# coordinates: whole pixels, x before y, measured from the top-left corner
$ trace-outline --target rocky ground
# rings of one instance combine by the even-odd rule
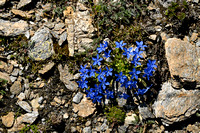
[[[81,65],[90,60],[97,45],[93,41],[99,37],[99,30],[95,22],[95,13],[91,5],[91,1],[83,0],[62,0],[58,1],[44,0],[0,0],[0,132],[4,133],[9,132],[45,132],[49,133],[78,132],[88,133],[109,132],[129,133],[138,132],[143,133],[148,132],[183,133],[190,132],[195,133],[200,132],[200,92],[199,88],[200,82],[200,10],[200,0],[194,0],[180,1],[181,4],[175,5],[172,9],[171,2],[176,0],[163,0],[141,1],[141,4],[145,4],[145,10],[141,10],[141,16],[136,25],[143,31],[142,36],[143,41],[148,47],[146,52],[146,56],[156,59],[158,67],[152,80],[154,84],[151,89],[144,97],[146,103],[140,104],[137,102],[129,104],[126,100],[118,99],[113,112],[108,108],[111,108],[111,102],[107,101],[104,105],[96,104],[86,97],[86,93],[78,87],[77,81],[80,77],[79,69]],[[121,116],[119,121],[112,122],[110,119],[115,119],[117,115]],[[93,0],[92,5],[98,5],[98,1]],[[111,36],[105,36],[111,40],[115,38]],[[109,115],[110,112],[116,114],[116,116]]]

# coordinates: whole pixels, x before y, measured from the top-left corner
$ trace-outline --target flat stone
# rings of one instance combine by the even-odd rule
[[[63,116],[64,119],[68,119],[69,118],[69,114],[67,113],[66,112]]]
[[[80,92],[78,92],[73,98],[72,102],[73,100],[73,102],[78,104],[79,102],[80,104],[82,97],[83,99],[83,94]]]
[[[14,95],[18,95],[22,90],[22,86],[20,81],[15,81],[14,83],[10,88],[10,92]]]
[[[64,67],[64,69],[60,63],[58,66],[58,68],[60,75],[60,80],[65,84],[66,88],[72,91],[74,91],[78,90],[78,85],[74,80],[73,82],[73,77],[74,77],[70,72],[69,74],[69,69],[66,63]]]
[[[176,82],[180,82],[181,84],[172,84],[174,88],[179,88],[183,87],[180,85],[185,85],[193,87],[198,87],[198,86],[200,83],[200,48],[193,45],[188,42],[186,42],[176,38],[169,38],[165,44],[166,54],[166,56],[168,63],[171,76],[175,83]]]
[[[12,9],[11,12],[16,15],[18,15],[25,18],[31,18],[33,16],[31,15],[27,12],[15,9]]]
[[[90,100],[87,99],[85,95],[84,97],[79,104],[74,104],[73,102],[72,106],[73,104],[73,110],[74,112],[78,112],[78,115],[85,118],[86,117],[87,117],[93,114],[96,109],[94,103]]]
[[[2,122],[5,126],[9,128],[10,126],[11,128],[14,122],[14,112],[10,112],[6,115],[1,117],[2,121]]]
[[[17,6],[17,9],[19,9],[32,2],[32,0],[20,0],[20,1]]]
[[[26,111],[30,113],[32,112],[32,107],[25,101],[18,101],[17,104]]]
[[[32,104],[33,109],[38,109],[40,106],[39,101],[39,97],[37,97],[31,101],[31,106]]]
[[[13,76],[18,76],[19,72],[19,69],[18,68],[14,68],[13,72],[10,74]]]
[[[6,20],[0,19],[0,35],[3,36],[15,36],[23,34],[25,34],[25,33],[29,28],[28,24],[27,22],[22,20],[15,22],[11,22]]]
[[[54,30],[58,30],[57,31],[63,28],[64,28],[65,24],[63,23],[59,23],[55,25]]]
[[[11,78],[10,80],[9,74],[1,72],[0,73],[0,79],[4,79],[5,80],[9,83],[11,83]]]
[[[30,58],[36,61],[39,61],[44,60],[50,57],[54,54],[53,45],[52,37],[50,33],[50,30],[48,28],[44,27],[42,28],[37,30],[34,35],[31,39],[30,44],[29,44],[31,48],[29,52],[29,54],[28,52]]]
[[[67,39],[67,32],[63,32],[60,36],[60,37],[58,42],[59,46],[63,46],[62,45]]]
[[[187,90],[183,89],[177,90],[172,87],[170,82],[165,82],[162,86],[161,91],[159,92],[157,100],[156,100],[153,105],[154,115],[157,117],[155,118],[160,118],[163,123],[163,124],[167,125],[182,121],[187,119],[191,117],[191,115],[195,114],[200,108],[200,91],[199,89],[193,90]]]
[[[39,72],[37,73],[44,74],[50,70],[52,69],[55,64],[54,62],[51,62],[49,63],[42,68],[42,69],[38,71]]]

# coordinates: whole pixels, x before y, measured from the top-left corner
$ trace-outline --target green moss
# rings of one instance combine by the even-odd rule
[[[121,124],[124,122],[125,118],[125,112],[121,109],[115,106],[112,107],[107,110],[109,111],[105,113],[105,114],[107,118],[110,123],[118,124],[122,123]]]
[[[31,132],[34,133],[40,133],[40,131],[37,126],[37,125],[32,124],[34,125],[27,124],[19,133]]]
[[[186,14],[185,13],[188,9],[188,5],[186,1],[184,1],[181,3],[172,2],[171,4],[165,12],[165,14],[168,18],[169,19],[177,19],[182,21],[186,18]]]

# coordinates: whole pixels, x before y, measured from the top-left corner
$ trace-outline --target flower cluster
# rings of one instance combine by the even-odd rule
[[[97,102],[101,102],[102,98],[106,98],[108,99],[113,98],[115,97],[113,89],[111,84],[115,81],[119,82],[121,85],[121,87],[126,87],[124,88],[134,90],[134,94],[138,96],[138,95],[142,95],[147,92],[150,88],[151,86],[148,87],[144,85],[144,89],[139,89],[138,83],[145,80],[149,80],[152,75],[153,77],[153,73],[157,67],[155,64],[157,62],[154,60],[148,60],[148,62],[145,69],[143,69],[141,64],[144,60],[142,54],[147,46],[142,44],[144,43],[142,42],[136,42],[137,46],[135,49],[133,47],[127,48],[124,46],[128,45],[122,41],[118,42],[115,42],[116,46],[117,47],[113,48],[108,47],[108,42],[105,41],[105,42],[99,45],[101,46],[97,48],[98,54],[94,57],[92,58],[93,62],[93,64],[89,66],[85,65],[86,66],[81,66],[81,69],[79,70],[81,78],[78,82],[80,88],[85,89],[87,96],[88,97],[92,99],[94,103]],[[121,93],[118,97],[127,99],[130,96],[125,93]],[[110,61],[108,62],[106,61],[109,57]],[[110,54],[112,53],[113,55]],[[122,56],[119,55],[121,54]],[[127,58],[122,58],[125,57]]]

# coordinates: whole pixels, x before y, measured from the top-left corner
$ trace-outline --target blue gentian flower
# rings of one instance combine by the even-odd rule
[[[105,96],[106,95],[107,95],[107,99],[114,98],[114,92],[112,91],[106,90]]]
[[[133,93],[136,94],[138,96],[139,95],[143,95],[149,90],[152,85],[148,87],[145,89],[138,89],[138,92]]]
[[[119,49],[123,50],[123,46],[125,46],[127,44],[122,42],[124,41],[119,41],[121,42],[115,42],[116,46],[116,48],[121,48]]]
[[[96,66],[94,65],[99,65],[100,66],[101,65],[101,61],[104,59],[100,58],[99,59],[99,54],[97,54],[97,58],[93,58],[92,56],[92,60],[94,61],[93,65]]]
[[[104,43],[102,45],[100,42],[100,47],[97,48],[98,53],[104,52],[108,46],[108,42],[104,41]]]
[[[125,53],[124,51],[123,55],[128,57],[126,58],[129,59],[131,54],[132,56],[133,54],[132,49],[134,48],[132,47],[128,48],[129,49],[125,48],[124,49]]]
[[[136,69],[134,67],[131,72],[128,73],[132,75],[131,78],[132,79],[136,78],[134,79],[138,80],[138,74],[142,73],[140,71],[136,71]]]
[[[116,81],[119,81],[122,85],[124,83],[127,78],[125,75],[124,76],[122,72],[118,73],[120,74],[115,74],[116,78],[117,77]]]
[[[93,66],[90,66],[89,72],[89,74],[90,72],[89,77],[95,77],[95,74],[96,70],[91,67]]]
[[[118,97],[122,98],[127,99],[130,97],[130,96],[124,93]]]
[[[104,53],[104,57],[107,58],[111,57],[110,56],[111,50],[108,50],[108,52],[105,51]]]
[[[145,50],[145,47],[148,47],[145,45],[143,45],[143,41],[140,42],[136,41],[137,47],[143,49],[141,50]]]
[[[105,76],[105,71],[102,71],[101,67],[99,70],[100,71],[95,72],[100,75],[97,76],[97,78],[98,80],[103,79]]]
[[[105,72],[106,76],[112,76],[112,70],[114,69],[110,68],[110,70],[106,65],[106,69]]]
[[[110,85],[110,83],[108,82],[106,82],[106,77],[104,77],[104,78],[99,80],[101,87],[102,85],[103,90],[107,89],[106,88],[106,85]]]
[[[127,84],[129,85],[129,89],[136,88],[137,88],[137,81],[130,80],[130,82],[129,80]]]
[[[88,84],[87,86],[88,81],[83,79],[79,80],[81,81],[77,81],[79,85],[79,87],[83,89],[84,88],[88,88]]]

